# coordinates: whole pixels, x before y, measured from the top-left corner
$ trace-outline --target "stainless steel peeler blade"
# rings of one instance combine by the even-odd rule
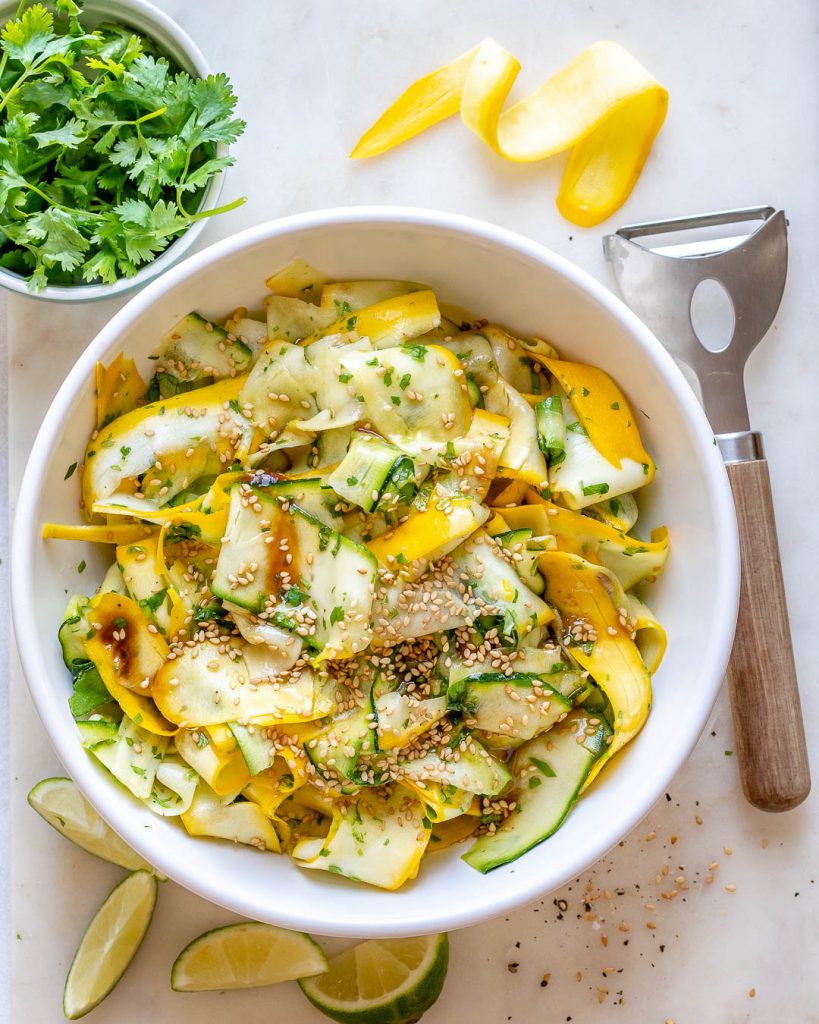
[[[784,289],[787,270],[787,227],[784,213],[767,206],[625,227],[605,239],[604,252],[614,270],[622,294],[628,304],[674,354],[697,374],[702,390],[703,404],[716,435],[733,434],[750,430],[743,380],[745,360],[767,332],[778,310]],[[728,346],[718,353],[708,350],[697,337],[691,321],[691,299],[700,281],[715,279],[727,290],[735,311],[735,330]],[[744,222],[761,219],[761,224],[752,234],[651,248],[636,242],[638,238]]]
[[[724,458],[734,496],[741,542],[742,578],[738,625],[728,674],[741,779],[745,795],[753,805],[769,811],[785,810],[802,803],[810,789],[810,777],[779,553],[769,475],[760,434],[751,431],[743,378],[746,359],[766,333],[778,312],[787,274],[787,223],[784,212],[765,206],[626,226],[604,239],[604,250],[625,300],[669,350],[697,374],[704,406]],[[730,296],[734,312],[734,331],[727,345],[715,352],[703,345],[694,328],[691,312],[694,294],[701,281],[716,280]],[[675,238],[650,246],[643,240],[694,231],[700,234],[692,241]],[[745,225],[760,222],[754,231],[737,230],[718,238],[710,237],[716,228]]]

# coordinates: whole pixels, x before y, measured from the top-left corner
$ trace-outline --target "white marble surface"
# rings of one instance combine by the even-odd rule
[[[441,208],[491,219],[542,241],[610,284],[599,243],[604,229],[584,231],[561,221],[553,205],[562,159],[526,167],[503,164],[453,121],[378,161],[354,165],[345,154],[383,105],[416,76],[493,35],[522,59],[521,89],[533,86],[592,40],[611,37],[623,43],[667,85],[671,94],[670,117],[633,197],[611,224],[762,202],[784,207],[790,217],[791,267],[786,295],[773,331],[749,366],[748,387],[753,423],[766,434],[809,737],[819,729],[819,637],[813,621],[819,598],[811,533],[819,428],[816,412],[819,236],[819,119],[817,115],[819,11],[811,1],[601,0],[594,4],[536,0],[417,0],[413,3],[315,0],[303,2],[168,0],[161,5],[195,37],[214,65],[232,75],[248,125],[224,194],[250,197],[244,208],[209,225],[203,243],[273,216],[334,205],[390,202]],[[424,1021],[474,1020],[475,1024],[608,1021],[792,1024],[819,1020],[815,958],[819,930],[817,800],[778,818],[753,811],[740,796],[727,700],[723,694],[692,758],[642,825],[586,876],[528,909],[452,936],[452,966],[444,995]],[[3,694],[0,720],[11,738],[10,786],[11,881],[0,891],[11,951],[9,994],[14,1024],[48,1024],[61,1020],[60,993],[72,952],[87,921],[120,873],[70,847],[28,810],[24,795],[38,779],[60,772],[13,661],[10,718]],[[122,985],[89,1019],[105,1024],[215,1022],[235,1015],[245,1021],[321,1021],[294,986],[228,995],[173,995],[165,982],[174,955],[190,937],[230,916],[170,884],[163,887],[152,931]],[[12,501],[39,418],[73,359],[113,310],[108,304],[70,310],[7,299],[10,371],[9,476]]]

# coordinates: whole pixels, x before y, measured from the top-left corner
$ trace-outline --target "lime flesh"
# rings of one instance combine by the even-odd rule
[[[327,970],[327,961],[321,948],[307,935],[256,922],[245,922],[215,929],[197,937],[182,950],[172,967],[171,982],[173,990],[183,992],[221,990],[265,986],[318,974]]]
[[[152,870],[151,866],[125,843],[116,833],[112,831],[82,795],[74,782],[67,778],[48,778],[35,785],[28,795],[28,803],[43,819],[65,837],[85,851],[128,870]]]
[[[83,1016],[99,1004],[115,987],[134,957],[150,924],[157,897],[157,879],[149,872],[140,870],[131,874],[114,888],[89,925],[77,949],[66,979],[63,1006],[65,1016],[72,1020]]]

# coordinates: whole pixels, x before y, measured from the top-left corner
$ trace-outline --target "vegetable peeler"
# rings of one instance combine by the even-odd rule
[[[732,707],[742,788],[750,803],[765,811],[782,811],[798,806],[810,792],[810,775],[774,515],[770,478],[759,432],[751,431],[743,379],[746,360],[770,327],[779,308],[787,274],[787,223],[784,212],[767,206],[727,211],[627,226],[604,238],[603,246],[625,300],[673,354],[696,374],[701,388],[702,400],[724,459],[735,502],[740,538],[742,579],[737,629],[727,674]],[[718,352],[703,344],[692,320],[692,301],[700,283],[717,281],[733,303],[734,325],[730,339]],[[679,232],[699,232],[695,240],[680,241]],[[645,239],[674,235],[651,248]]]

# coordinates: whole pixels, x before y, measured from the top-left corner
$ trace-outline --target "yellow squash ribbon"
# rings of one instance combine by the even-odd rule
[[[582,556],[586,560],[603,565],[616,575],[624,590],[631,589],[647,578],[654,578],[663,570],[669,554],[668,529],[661,526],[652,531],[652,541],[643,541],[615,530],[604,523],[555,504],[530,489],[526,495],[527,504],[509,507],[498,506],[493,510],[500,514],[510,529],[532,529],[535,536],[554,535],[558,549]]]
[[[460,110],[463,122],[500,156],[514,162],[532,162],[570,150],[556,205],[567,221],[589,228],[605,220],[625,202],[639,177],[654,140],[665,120],[669,95],[659,82],[620,45],[606,40],[591,45],[526,98],[502,110],[520,69],[520,63],[493,39],[486,39],[476,48],[412,84],[360,139],[350,157],[363,158],[381,154]]]
[[[577,622],[594,634],[593,643],[572,645],[572,654],[605,693],[612,705],[614,737],[606,752],[595,764],[584,786],[589,785],[604,763],[638,734],[647,719],[651,703],[651,681],[649,672],[631,635],[630,626],[621,621],[619,612],[601,579],[597,568],[586,560],[565,552],[549,551],[540,556],[538,564],[545,581],[547,598],[559,611],[564,628],[570,630]]]
[[[95,665],[106,688],[128,718],[148,732],[161,736],[171,736],[177,732],[177,726],[166,719],[157,708],[152,698],[151,683],[158,667],[163,664],[168,652],[167,644],[159,634],[150,633],[148,620],[136,602],[129,597],[105,592],[93,600],[90,616],[94,635],[85,640],[86,654]]]
[[[590,365],[543,357],[534,352],[533,358],[545,365],[558,381],[594,447],[615,468],[620,469],[625,457],[643,465],[647,484],[654,478],[655,467],[653,460],[644,447],[634,414],[625,396],[615,381],[602,369]]]
[[[42,529],[42,539],[52,539],[114,544],[124,544],[143,541],[154,533],[150,527],[141,523],[107,524],[69,524],[45,523]]]
[[[97,430],[120,416],[134,409],[145,398],[146,386],[137,370],[133,359],[126,357],[120,352],[108,367],[99,362],[96,364],[95,375]]]

